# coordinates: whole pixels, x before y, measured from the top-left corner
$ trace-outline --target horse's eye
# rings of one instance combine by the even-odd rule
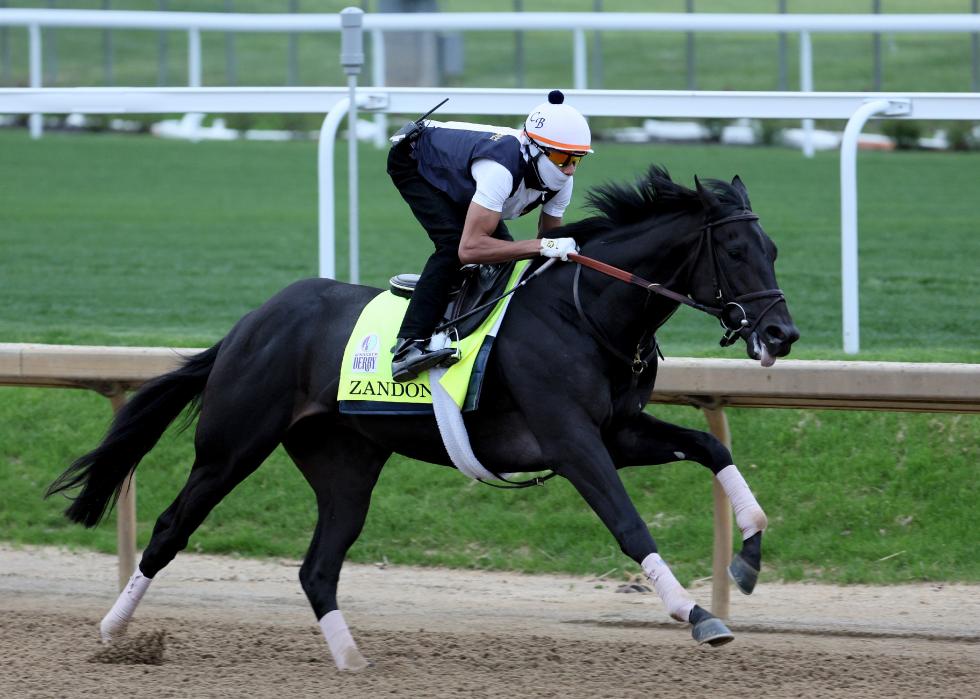
[[[740,247],[731,247],[725,249],[730,258],[734,260],[744,260],[744,250]]]

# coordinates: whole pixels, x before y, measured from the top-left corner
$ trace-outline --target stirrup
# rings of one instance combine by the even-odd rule
[[[453,347],[447,347],[435,350],[428,350],[420,346],[421,342],[417,342],[403,348],[403,358],[392,358],[392,378],[397,382],[401,382],[413,380],[421,373],[441,364],[457,363],[461,357],[458,349]]]

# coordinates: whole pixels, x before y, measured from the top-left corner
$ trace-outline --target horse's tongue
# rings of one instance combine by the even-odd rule
[[[760,362],[762,367],[767,368],[772,366],[775,364],[776,358],[770,354],[769,350],[764,342],[760,342],[761,350]]]

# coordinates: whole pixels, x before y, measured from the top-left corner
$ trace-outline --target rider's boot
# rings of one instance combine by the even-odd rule
[[[411,339],[399,338],[393,350],[394,354],[392,360],[392,377],[397,382],[409,381],[415,379],[419,374],[440,364],[445,363],[456,356],[456,350],[451,347],[435,350],[428,350],[429,339]]]

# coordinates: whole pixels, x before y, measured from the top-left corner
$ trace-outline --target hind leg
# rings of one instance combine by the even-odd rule
[[[337,589],[340,571],[345,555],[362,530],[369,507],[371,494],[381,470],[390,453],[350,430],[340,427],[324,430],[322,422],[310,420],[293,430],[284,442],[284,446],[316,493],[318,520],[312,541],[300,570],[299,577],[338,669],[355,671],[367,668],[368,662],[357,648],[337,603]]]
[[[729,569],[732,579],[743,593],[750,594],[755,587],[761,567],[761,546],[762,534],[767,525],[767,517],[733,461],[731,453],[714,435],[664,422],[641,412],[623,425],[610,440],[610,449],[618,467],[638,465],[652,465],[687,460],[702,464],[711,470],[731,502],[735,513],[736,522],[742,533],[742,549],[735,557]]]
[[[278,423],[271,409],[246,430],[237,419],[243,416],[209,410],[208,416],[202,415],[195,437],[196,459],[187,482],[175,500],[158,519],[138,567],[110,610],[100,623],[100,633],[104,643],[125,633],[128,624],[152,580],[187,544],[190,537],[216,505],[237,485],[260,466],[279,442],[288,415],[282,415]]]

